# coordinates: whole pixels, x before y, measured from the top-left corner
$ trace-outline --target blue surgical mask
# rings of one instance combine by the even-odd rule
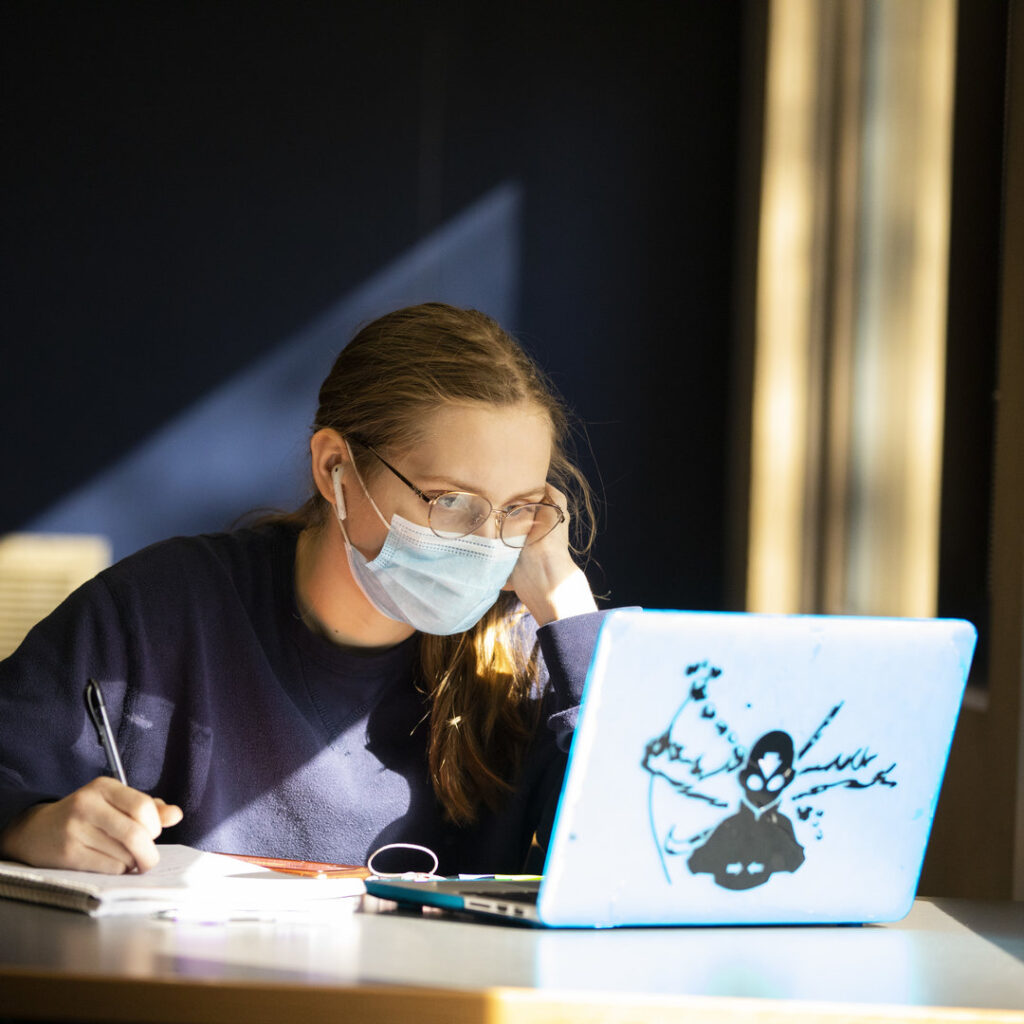
[[[350,543],[342,515],[338,515],[352,576],[368,600],[384,615],[428,634],[448,635],[465,631],[477,623],[495,602],[513,570],[521,550],[508,547],[499,540],[473,535],[452,539],[440,538],[428,528],[413,523],[395,514],[388,524],[359,478],[360,483],[377,514],[389,531],[383,548],[374,559],[368,560]],[[337,509],[344,509],[343,500],[338,502]]]

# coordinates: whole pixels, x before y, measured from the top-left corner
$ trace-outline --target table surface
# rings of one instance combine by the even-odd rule
[[[94,919],[70,912],[0,900],[0,1019],[143,1021],[335,1020],[502,1021],[779,1020],[969,1020],[1024,1022],[1024,903],[982,903],[958,900],[919,900],[901,923],[858,927],[689,928],[552,931],[461,920],[446,916],[381,910],[382,904],[367,898],[359,910],[348,909],[311,921],[206,924],[129,918]]]

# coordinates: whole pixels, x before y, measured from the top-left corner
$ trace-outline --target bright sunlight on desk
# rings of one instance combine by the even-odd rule
[[[0,901],[0,1018],[55,1021],[238,1022],[397,1021],[493,1024],[519,1022],[754,1022],[758,1024],[923,1021],[1024,1024],[1024,905],[919,900],[905,920],[893,925],[853,927],[658,928],[609,930],[539,930],[407,913],[361,911],[321,917],[311,922],[203,924],[138,917],[91,917],[12,901]]]
[[[355,903],[350,899],[343,905],[338,902],[364,893],[364,884],[359,877],[328,877],[324,872],[309,878],[310,872],[273,870],[259,863],[176,845],[161,845],[159,863],[144,874],[133,873],[120,875],[30,867],[12,862],[0,862],[0,896],[84,912],[91,916],[164,914],[207,921],[266,919],[352,909]]]

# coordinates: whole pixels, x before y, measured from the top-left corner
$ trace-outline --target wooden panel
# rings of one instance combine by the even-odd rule
[[[637,1024],[648,1020],[666,1024],[765,1024],[871,1022],[875,1024],[978,1022],[982,1024],[1023,1024],[1023,1011],[819,1003],[757,999],[629,994],[558,993],[521,989],[491,989],[478,992],[381,986],[334,987],[264,984],[254,982],[137,980],[5,970],[1,1005],[7,1014],[27,1020],[134,1022],[141,1024],[225,1024],[288,1021],[316,1022],[357,1021],[361,1024],[390,1024],[402,1020],[415,1020],[419,1024],[565,1024]]]

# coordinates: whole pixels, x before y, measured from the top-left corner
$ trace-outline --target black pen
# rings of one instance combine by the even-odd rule
[[[111,773],[124,785],[128,784],[117,746],[110,725],[99,684],[93,679],[89,677],[84,693],[84,697],[88,713],[97,733],[98,740],[105,752]]]

